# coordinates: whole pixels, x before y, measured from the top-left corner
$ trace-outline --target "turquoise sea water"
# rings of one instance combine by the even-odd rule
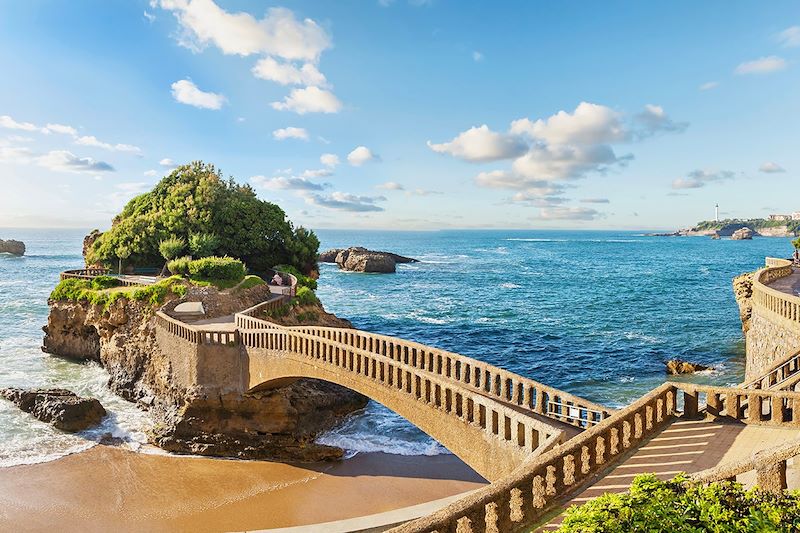
[[[328,310],[351,320],[360,329],[407,338],[490,362],[612,407],[626,404],[664,380],[663,360],[677,357],[713,366],[715,370],[690,379],[725,384],[740,383],[743,373],[743,339],[730,281],[734,275],[760,267],[765,256],[788,256],[791,250],[788,239],[764,238],[748,241],[645,237],[632,232],[513,231],[380,232],[319,230],[323,248],[357,245],[392,251],[421,259],[420,263],[399,266],[396,275],[371,275],[340,272],[335,265],[322,265],[318,294]],[[148,417],[105,389],[106,374],[98,365],[73,363],[41,353],[41,327],[47,320],[46,299],[61,270],[80,266],[83,231],[0,230],[0,238],[17,238],[29,245],[26,257],[16,258],[0,254],[0,386],[62,386],[99,398],[113,415],[97,430],[77,437],[61,434],[0,400],[0,466],[45,460],[88,447],[106,430],[126,438],[131,448],[140,447]],[[374,403],[320,439],[356,451],[383,451],[408,454],[444,453],[443,449],[402,419]]]

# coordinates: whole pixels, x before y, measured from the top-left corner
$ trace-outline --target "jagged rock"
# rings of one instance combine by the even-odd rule
[[[752,240],[754,234],[753,230],[747,227],[743,227],[733,232],[731,236],[731,240]]]
[[[345,249],[332,249],[320,254],[319,259],[320,262],[336,263],[340,269],[357,272],[392,273],[396,271],[396,263],[405,263],[418,262],[418,260],[411,258],[388,252],[374,251],[361,247],[353,247]]]
[[[721,238],[719,234],[715,233],[716,234],[712,234],[711,237],[712,240],[720,240]]]
[[[0,389],[0,396],[14,403],[22,410],[31,414],[39,420],[53,424],[57,428],[65,431],[74,432],[81,431],[97,425],[106,414],[106,411],[97,399],[80,397],[73,392],[65,389],[35,389],[27,390],[16,388]]]
[[[89,253],[92,249],[94,242],[103,234],[99,230],[95,229],[88,234],[84,237],[83,241],[82,254],[87,267],[101,267],[104,265],[91,264],[90,262]]]
[[[25,254],[26,248],[25,244],[23,242],[15,240],[4,240],[0,239],[0,253],[8,253],[14,255],[21,256]]]
[[[709,367],[695,363],[692,363],[678,359],[674,359],[666,362],[665,364],[667,373],[671,375],[688,374],[709,369]]]
[[[733,279],[733,287],[735,299],[739,308],[742,330],[745,335],[749,332],[750,322],[752,314],[752,300],[753,288],[752,290],[754,272],[750,272],[739,275]]]

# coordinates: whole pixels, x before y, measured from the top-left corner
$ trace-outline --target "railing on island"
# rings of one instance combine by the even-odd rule
[[[766,312],[776,318],[790,321],[795,326],[800,323],[800,297],[777,290],[768,286],[775,281],[793,274],[792,261],[784,259],[768,258],[765,260],[767,267],[756,272],[753,277],[752,296],[753,305]]]

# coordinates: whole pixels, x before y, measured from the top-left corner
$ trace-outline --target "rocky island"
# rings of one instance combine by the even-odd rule
[[[378,251],[374,251],[361,247],[352,247],[344,249],[331,249],[324,252],[319,255],[319,261],[325,263],[336,263],[340,269],[353,272],[384,273],[392,273],[396,272],[396,263],[409,263],[418,262],[418,260],[389,252]]]
[[[800,235],[800,220],[782,218],[772,219],[754,218],[756,219],[728,219],[716,221],[703,221],[690,228],[681,229],[672,232],[647,234],[650,236],[674,237],[687,236],[703,236],[715,238],[729,237],[735,240],[741,235],[749,233],[750,237],[795,237]]]
[[[253,459],[315,461],[342,457],[341,449],[314,443],[316,435],[366,403],[366,397],[337,385],[310,379],[299,379],[285,386],[245,393],[230,384],[240,381],[238,367],[230,364],[237,356],[237,346],[214,348],[218,360],[202,367],[185,367],[203,361],[203,344],[193,356],[171,340],[159,342],[158,314],[175,317],[177,305],[193,301],[204,313],[195,319],[216,325],[222,332],[233,314],[271,298],[272,288],[266,281],[278,270],[292,271],[280,280],[297,279],[296,296],[280,309],[279,319],[290,323],[349,326],[348,322],[327,313],[313,292],[317,282],[309,275],[315,271],[318,242],[313,232],[291,226],[280,207],[257,199],[251,188],[224,180],[213,166],[197,163],[177,168],[150,192],[135,198],[122,210],[107,233],[94,232],[84,243],[85,264],[123,270],[147,266],[159,271],[167,260],[170,277],[144,287],[121,287],[119,277],[65,278],[49,298],[50,311],[42,351],[78,360],[96,361],[108,371],[111,390],[149,411],[156,422],[151,437],[152,443],[172,452]],[[175,207],[192,204],[193,211],[176,213]],[[254,239],[253,235],[278,235],[278,240]],[[234,210],[249,212],[249,217],[230,217]],[[298,249],[310,250],[306,255],[297,253]]]
[[[9,240],[4,240],[0,239],[0,253],[7,253],[13,255],[21,256],[25,254],[26,248],[25,244],[20,241],[11,239]]]

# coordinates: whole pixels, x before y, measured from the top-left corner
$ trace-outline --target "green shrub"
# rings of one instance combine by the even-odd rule
[[[792,240],[792,244],[795,249],[800,249],[800,238],[799,238]]]
[[[261,277],[254,275],[247,275],[242,281],[238,286],[237,284],[237,290],[246,290],[259,285],[262,285],[266,283]]]
[[[147,302],[153,305],[157,305],[163,303],[168,295],[171,293],[181,297],[185,295],[187,290],[186,286],[182,284],[183,280],[178,276],[173,276],[151,285],[139,287],[133,290],[131,296],[134,300]]]
[[[91,287],[90,281],[76,278],[68,278],[59,282],[51,293],[50,299],[56,301],[77,301],[81,293]]]
[[[219,237],[214,234],[208,233],[199,233],[197,234],[191,234],[189,240],[189,248],[193,256],[201,258],[211,256],[216,250],[219,247],[220,241]]]
[[[186,246],[186,241],[182,238],[174,236],[160,241],[159,244],[159,251],[163,258],[169,261],[179,256],[184,250]]]
[[[246,274],[246,270],[244,264],[240,260],[225,256],[227,257],[208,257],[191,261],[189,265],[189,271],[192,277],[208,280],[214,279],[219,280],[242,280]]]
[[[119,286],[121,285],[121,281],[117,278],[111,276],[107,276],[98,276],[92,279],[90,283],[91,288],[95,290],[101,290]]]
[[[319,300],[313,291],[307,287],[303,286],[298,288],[296,294],[296,298],[297,302],[301,305],[311,305],[318,304]]]
[[[297,279],[298,286],[304,286],[313,290],[317,290],[317,280],[309,276],[304,275],[296,268],[294,266],[283,264],[274,267],[274,270],[294,275]]]
[[[745,492],[740,484],[733,482],[713,483],[707,486],[687,483],[688,477],[681,475],[669,481],[661,481],[653,474],[644,474],[635,477],[628,493],[618,494],[605,494],[581,506],[574,506],[567,510],[565,518],[558,531],[562,533],[629,533],[660,531],[681,532],[757,532],[798,531],[800,527],[800,494],[793,492],[774,494],[756,489]]]
[[[175,275],[189,276],[189,266],[192,261],[192,258],[188,256],[177,258],[169,261],[167,267],[170,272]]]

